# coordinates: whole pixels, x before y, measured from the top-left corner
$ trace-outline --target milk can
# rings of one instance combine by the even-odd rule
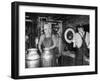
[[[42,67],[48,67],[53,66],[53,55],[48,48],[44,48],[44,51],[41,57],[42,59]]]
[[[40,56],[38,55],[37,50],[36,48],[30,48],[32,49],[28,49],[28,54],[26,56],[26,67],[28,68],[32,68],[39,67]]]

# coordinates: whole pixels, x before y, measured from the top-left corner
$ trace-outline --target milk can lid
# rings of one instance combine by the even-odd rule
[[[37,48],[29,48],[28,51],[37,51]]]

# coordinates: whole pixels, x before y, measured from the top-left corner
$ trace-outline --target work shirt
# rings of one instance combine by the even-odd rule
[[[81,35],[78,33],[76,33],[74,37],[74,43],[77,48],[80,48],[81,47],[83,42],[82,39]],[[86,32],[85,36],[85,40],[87,47],[88,48],[89,48],[90,42],[90,36],[88,32]]]

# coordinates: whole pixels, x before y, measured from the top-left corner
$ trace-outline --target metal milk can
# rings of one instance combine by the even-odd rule
[[[53,65],[53,55],[48,48],[44,48],[44,51],[41,57],[42,59],[42,67],[49,67]]]
[[[28,54],[26,56],[26,67],[29,68],[39,67],[40,56],[38,55],[37,50],[36,48],[30,48],[32,49],[28,49]]]

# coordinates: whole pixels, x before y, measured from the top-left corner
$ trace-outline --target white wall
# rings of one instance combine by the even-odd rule
[[[11,72],[10,68],[11,70],[10,64],[11,66],[11,2],[15,1],[13,0],[1,0],[0,3],[0,38],[1,36],[0,41],[0,81],[9,81],[14,80],[10,78],[10,70]],[[64,4],[79,5],[95,6],[98,6],[99,9],[97,10],[100,10],[100,0],[20,0],[23,1],[38,2],[47,3],[51,3]],[[64,80],[65,81],[92,81],[96,80],[94,81],[99,81],[100,77],[100,74],[96,75],[90,75],[74,76],[69,76],[59,77],[47,78],[43,78],[35,79],[33,80],[42,81],[48,81],[46,80],[51,81],[51,80],[54,81],[58,80],[60,81]],[[26,79],[27,81],[31,80],[31,81],[34,79]],[[99,18],[98,23],[100,20],[100,15],[97,17]],[[98,30],[100,30],[99,25],[100,27],[100,23],[98,26]],[[98,57],[99,57],[100,57],[100,54],[99,56],[100,51],[99,50]],[[100,11],[98,11],[99,13],[97,14],[100,14]],[[100,41],[100,36],[99,39],[98,41]],[[98,62],[99,66],[100,68],[100,65]],[[100,45],[100,43],[97,44]],[[100,46],[98,47],[99,49],[100,47]],[[100,62],[100,58],[99,58],[99,59]],[[99,33],[100,35],[100,32]]]

